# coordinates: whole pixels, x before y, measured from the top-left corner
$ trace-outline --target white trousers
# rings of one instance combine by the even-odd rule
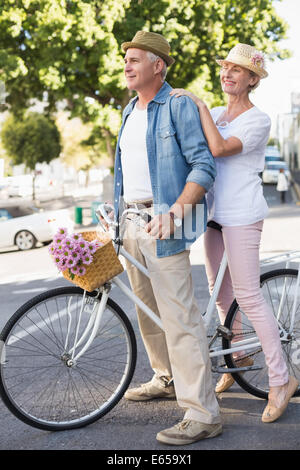
[[[162,258],[156,257],[156,241],[134,223],[135,216],[130,214],[131,221],[127,221],[124,237],[124,248],[144,266],[149,270],[150,279],[139,271],[136,267],[126,260],[127,272],[134,293],[152,310],[161,318],[164,327],[163,331],[137,307],[138,321],[142,337],[151,365],[156,377],[165,376],[173,377],[178,405],[186,409],[184,418],[196,420],[205,423],[220,423],[219,407],[213,388],[211,369],[205,326],[195,299],[188,251]]]

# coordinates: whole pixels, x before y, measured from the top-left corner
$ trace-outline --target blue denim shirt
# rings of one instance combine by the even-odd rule
[[[194,182],[204,187],[207,191],[213,184],[216,172],[214,159],[209,150],[202,128],[197,105],[188,97],[184,96],[176,98],[169,94],[172,89],[165,81],[162,87],[152,101],[148,103],[147,111],[148,123],[146,138],[146,143],[151,183],[152,187],[155,213],[165,213],[178,198],[187,182]],[[184,219],[183,225],[180,229],[180,233],[176,232],[170,239],[162,240],[157,240],[157,257],[163,257],[172,255],[188,249],[190,244],[194,242],[206,229],[206,202],[204,197]],[[119,134],[116,151],[114,189],[114,199],[115,213],[118,218],[121,208],[121,203],[123,192],[123,181],[120,145],[120,138],[127,118],[132,111],[137,100],[135,96],[124,109],[121,129]]]

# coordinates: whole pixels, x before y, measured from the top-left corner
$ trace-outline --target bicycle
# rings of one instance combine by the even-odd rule
[[[109,297],[112,286],[117,287],[136,304],[158,325],[163,328],[161,321],[131,290],[117,275],[93,292],[87,292],[76,286],[59,287],[37,295],[19,308],[7,323],[0,334],[1,355],[0,382],[0,394],[5,404],[16,417],[34,427],[51,431],[73,429],[89,425],[104,416],[119,402],[129,385],[135,369],[137,350],[135,335],[131,322],[120,306]],[[268,394],[268,376],[261,345],[251,324],[235,300],[230,308],[224,325],[217,325],[209,335],[214,320],[215,304],[227,264],[226,254],[224,253],[213,291],[203,317],[207,331],[213,372],[232,374],[235,380],[244,390],[257,397],[266,399]],[[283,349],[289,369],[300,380],[300,269],[291,269],[288,264],[293,260],[300,260],[300,252],[291,252],[262,261],[262,268],[285,261],[287,266],[283,269],[277,269],[261,275],[261,286],[277,320]],[[149,277],[148,270],[123,249],[121,238],[118,234],[119,225],[108,217],[109,204],[102,204],[97,211],[110,227],[117,253],[123,256]],[[130,213],[144,219],[149,215],[136,209],[129,209],[123,212],[120,225]],[[251,357],[254,361],[252,366],[239,367],[238,361],[242,357]],[[300,386],[294,395],[300,396]],[[243,355],[236,358],[237,351]]]

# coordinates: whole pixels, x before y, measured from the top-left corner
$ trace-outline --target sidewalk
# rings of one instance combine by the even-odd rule
[[[292,185],[292,190],[294,194],[294,196],[297,201],[297,205],[300,205],[300,170],[297,171],[293,170],[291,171],[293,184]]]

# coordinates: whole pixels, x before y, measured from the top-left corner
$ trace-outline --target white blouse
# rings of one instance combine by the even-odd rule
[[[265,147],[268,141],[271,124],[270,117],[254,106],[240,115],[231,122],[217,126],[219,131],[223,138],[236,137],[241,141],[243,147],[241,153],[231,156],[215,158],[217,174],[213,187],[207,192],[208,214],[208,220],[213,220],[224,226],[236,226],[252,224],[267,217],[268,207],[263,194],[262,181],[259,175],[264,169],[265,155]],[[216,107],[210,111],[215,124],[224,111],[225,107]]]

